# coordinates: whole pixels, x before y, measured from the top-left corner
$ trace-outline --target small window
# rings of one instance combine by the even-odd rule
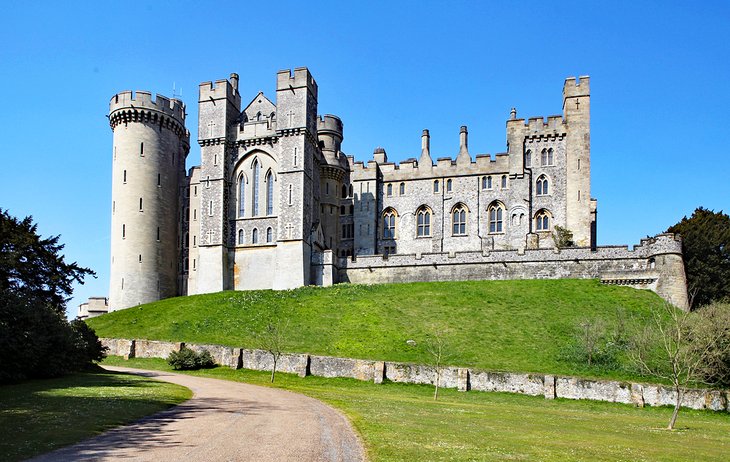
[[[138,262],[141,263],[142,261],[142,256],[140,253],[138,256]]]
[[[156,232],[156,240],[159,241],[160,241],[160,229],[161,228],[157,227]]]
[[[139,211],[142,212],[143,210],[143,198],[140,198],[139,201]]]
[[[544,175],[540,175],[537,180],[536,185],[536,193],[538,196],[543,195],[548,195],[549,193],[549,185],[547,177]]]
[[[161,186],[161,174],[158,173],[157,176],[157,186]]]
[[[508,186],[507,180],[507,176],[506,175],[502,175],[501,178],[501,187],[502,189],[506,189]]]
[[[244,244],[244,231],[241,229],[239,229],[238,234],[238,244],[240,245]]]
[[[466,235],[466,224],[467,212],[466,207],[462,204],[455,206],[452,212],[452,234],[455,236],[459,236]]]
[[[527,167],[531,167],[531,151],[529,150],[527,150],[524,155],[524,166]]]
[[[341,205],[340,208],[340,213],[341,215],[345,215],[346,211],[346,207],[343,205]]]
[[[126,226],[124,223],[122,226],[122,238],[125,239],[126,237]]]
[[[144,145],[143,141],[140,145],[140,156],[143,157],[144,157]]]
[[[329,182],[325,182],[325,194],[328,195],[329,195]]]
[[[271,243],[273,240],[273,231],[272,227],[268,227],[266,231],[266,241],[267,243]]]
[[[492,184],[492,176],[487,176],[487,189],[492,189],[493,185]]]
[[[482,189],[487,189],[487,177],[485,176],[483,176],[481,181],[481,185]]]
[[[127,181],[127,171],[125,170],[123,170],[123,183],[126,183]]]
[[[349,187],[349,197],[353,197],[354,193],[353,185],[351,184]]]
[[[341,190],[341,198],[343,198],[343,199],[347,197],[347,186],[343,184]]]
[[[452,180],[450,179],[448,179],[446,185],[446,190],[447,192],[451,192],[452,190]]]
[[[399,189],[399,193],[400,195],[404,195],[405,193],[405,183],[400,183]]]
[[[423,206],[418,209],[416,213],[417,223],[417,237],[426,237],[431,235],[430,229],[431,221],[431,211],[427,207]]]
[[[209,201],[209,216],[213,216],[213,201]]]
[[[439,191],[439,181],[437,180],[435,180],[433,184],[433,191],[434,193],[438,193]]]
[[[386,188],[386,189],[387,196],[392,196],[392,193],[393,189],[392,184],[388,184]]]
[[[293,205],[293,186],[290,184],[288,187],[288,204],[289,206]]]
[[[252,244],[257,244],[258,242],[258,232],[257,228],[254,228],[252,232]]]
[[[549,213],[545,210],[540,210],[536,215],[536,227],[537,231],[550,231],[550,217]]]

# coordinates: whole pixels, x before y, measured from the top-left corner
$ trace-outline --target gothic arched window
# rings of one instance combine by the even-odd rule
[[[549,193],[549,183],[547,177],[544,175],[540,175],[537,180],[536,185],[536,194],[539,195],[548,195]]]
[[[392,209],[387,209],[383,215],[383,239],[395,239],[396,235],[396,222],[397,212]]]
[[[504,208],[501,203],[497,202],[493,202],[488,208],[489,233],[503,233],[503,220]]]
[[[426,237],[431,235],[431,210],[426,206],[420,206],[416,213],[417,225],[417,237]]]
[[[245,178],[243,174],[239,175],[238,194],[238,201],[239,205],[238,216],[240,217],[244,217],[245,213]]]
[[[238,234],[238,244],[240,245],[244,244],[244,231],[241,229],[239,229]]]
[[[501,187],[502,189],[506,189],[508,186],[507,180],[507,176],[506,175],[502,175],[501,178]]]
[[[273,215],[274,191],[274,186],[273,175],[271,171],[269,171],[266,176],[267,193],[266,198],[266,215]]]
[[[347,186],[343,184],[342,187],[341,192],[341,198],[347,198]]]
[[[452,190],[452,180],[450,179],[448,179],[446,185],[446,190],[447,192],[451,192]]]
[[[400,183],[399,189],[399,193],[400,195],[404,195],[405,193],[405,183]]]
[[[392,184],[388,184],[386,188],[387,194],[387,196],[392,196]]]
[[[261,166],[257,160],[255,160],[253,166],[253,180],[252,178],[253,186],[253,199],[252,216],[259,216],[259,183]]]
[[[536,231],[550,231],[550,214],[547,210],[541,209],[543,210],[538,211],[536,215]]]
[[[487,176],[487,189],[492,189],[492,176]]]
[[[257,228],[254,228],[252,232],[252,244],[257,244],[258,242],[258,232]]]
[[[524,166],[527,167],[531,167],[531,151],[529,150],[527,150],[524,155]]]
[[[267,243],[271,243],[273,240],[273,231],[272,227],[268,227],[266,231],[266,241]]]
[[[439,181],[437,180],[435,180],[433,184],[433,191],[434,193],[438,193],[439,191]]]
[[[452,211],[452,235],[459,236],[467,234],[467,207],[463,204],[457,204]]]

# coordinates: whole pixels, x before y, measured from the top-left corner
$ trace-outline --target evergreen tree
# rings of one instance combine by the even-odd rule
[[[668,232],[681,234],[682,238],[685,268],[690,295],[694,306],[702,306],[712,302],[730,298],[730,216],[721,212],[716,212],[699,207],[694,212],[690,218],[685,217],[678,223],[669,228]]]

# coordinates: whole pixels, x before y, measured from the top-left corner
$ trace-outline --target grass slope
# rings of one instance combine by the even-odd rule
[[[221,344],[238,347],[256,347],[254,333],[262,331],[270,314],[274,311],[289,322],[285,351],[348,357],[425,363],[430,360],[422,345],[427,335],[442,330],[447,346],[447,363],[478,368],[591,376],[620,377],[627,373],[597,370],[559,361],[559,351],[573,339],[576,324],[584,317],[602,317],[612,320],[617,307],[623,307],[629,315],[628,324],[635,324],[647,319],[650,307],[661,304],[662,300],[653,292],[603,285],[594,280],[521,280],[511,281],[434,282],[364,286],[344,284],[327,288],[309,287],[288,291],[263,291],[229,292],[174,298],[115,312],[88,321],[101,337],[129,338]],[[413,348],[405,342],[411,338],[419,344]]]
[[[451,389],[443,389],[438,401],[433,401],[433,387],[387,383],[380,385],[348,379],[301,378],[294,375],[279,373],[274,386],[305,394],[321,400],[344,412],[362,436],[371,462],[394,461],[635,461],[725,461],[730,450],[730,416],[726,413],[684,410],[680,413],[676,432],[664,430],[672,412],[671,408],[637,408],[627,405],[585,401],[555,400],[505,393],[461,393]],[[210,370],[196,371],[189,374],[270,386],[269,373],[220,367]],[[133,359],[125,361],[118,357],[110,357],[108,363],[148,369],[171,370],[163,359]]]
[[[109,429],[157,412],[184,401],[192,397],[192,392],[184,387],[137,376],[104,372],[90,372],[70,375],[61,378],[29,381],[0,387],[0,431],[4,436],[0,441],[0,460],[5,461],[23,460],[88,438]]]

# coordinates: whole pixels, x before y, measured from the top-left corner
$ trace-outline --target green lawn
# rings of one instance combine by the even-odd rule
[[[23,460],[82,440],[116,426],[128,423],[144,416],[152,414],[189,399],[192,395],[191,391],[181,386],[140,377],[100,371],[74,374],[60,378],[28,381],[17,384],[0,386],[0,430],[3,436],[0,440],[0,460],[5,461]]]
[[[416,340],[420,346],[428,334],[443,330],[450,364],[484,369],[619,378],[631,378],[636,376],[626,371],[593,369],[559,360],[559,352],[573,339],[575,326],[582,317],[602,317],[611,322],[619,306],[629,315],[628,326],[644,322],[651,307],[663,303],[655,293],[623,287],[605,286],[594,280],[519,280],[508,281],[433,282],[366,286],[343,284],[327,288],[309,287],[288,291],[263,291],[229,292],[174,298],[115,312],[88,321],[99,336],[219,344],[237,347],[257,347],[252,333],[263,330],[268,314],[275,310],[289,322],[286,340],[286,351],[357,358],[425,363],[430,359],[423,348],[408,346],[406,340]]]
[[[680,413],[677,431],[664,430],[671,413],[669,408],[636,408],[626,405],[585,401],[553,400],[513,394],[472,392],[462,393],[450,389],[442,390],[439,401],[433,402],[433,387],[387,383],[380,385],[348,379],[301,378],[288,374],[278,374],[275,386],[312,396],[340,409],[348,416],[363,438],[371,461],[501,461],[505,460],[546,461],[726,461],[730,450],[730,416],[726,413],[684,410]],[[210,370],[189,372],[193,374],[269,386],[267,372],[215,368]],[[163,359],[134,359],[127,361],[112,356],[106,363],[140,368],[170,370]]]

